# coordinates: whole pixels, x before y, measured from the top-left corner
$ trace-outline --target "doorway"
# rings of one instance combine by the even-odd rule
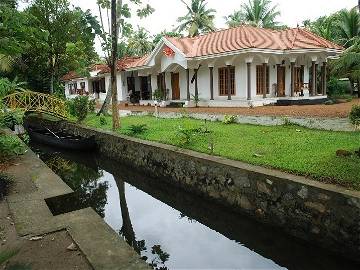
[[[285,95],[285,67],[281,66],[278,66],[277,69],[277,96],[280,97],[284,97]]]
[[[179,73],[172,73],[171,75],[172,91],[172,100],[180,100],[180,94],[179,77]]]

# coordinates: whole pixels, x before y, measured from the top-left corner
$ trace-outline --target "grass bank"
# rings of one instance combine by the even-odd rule
[[[132,116],[121,118],[122,127],[117,133],[129,135],[129,126],[147,124],[147,129],[144,133],[130,135],[142,139],[174,145],[204,153],[210,153],[213,145],[213,154],[235,160],[277,169],[295,174],[306,176],[321,181],[334,183],[360,190],[360,158],[355,156],[347,157],[336,157],[336,151],[342,149],[353,151],[360,148],[360,132],[338,132],[314,130],[297,126],[279,126],[273,127],[237,124],[226,125],[220,122],[207,122],[206,127],[204,121],[185,118],[179,119],[159,119],[149,116]],[[106,117],[101,126],[99,117],[90,114],[84,122],[87,126],[111,130],[111,117]],[[179,131],[179,127],[187,130],[192,129],[207,129],[213,133],[201,133],[191,136],[190,142],[184,145],[184,137]]]

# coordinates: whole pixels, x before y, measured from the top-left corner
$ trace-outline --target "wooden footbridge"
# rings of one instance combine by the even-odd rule
[[[13,94],[4,97],[3,102],[6,107],[13,110],[18,109],[23,110],[27,112],[36,112],[49,114],[63,119],[68,118],[68,112],[66,104],[64,100],[55,97],[50,95],[31,91],[25,91],[21,92],[17,92]]]

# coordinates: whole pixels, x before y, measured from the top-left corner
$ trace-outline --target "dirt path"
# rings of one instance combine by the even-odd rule
[[[252,108],[190,108],[186,109],[188,112],[195,113],[224,114],[244,115],[255,116],[260,116],[264,115],[269,116],[283,116],[306,117],[344,118],[348,117],[350,111],[353,105],[360,105],[360,99],[355,99],[350,102],[346,103],[342,103],[331,105],[323,105],[281,106],[268,106]],[[123,110],[138,111],[154,111],[153,107],[146,106],[132,105],[126,106],[123,104],[119,105],[119,109]],[[185,109],[180,108],[159,108],[159,112],[180,112]]]

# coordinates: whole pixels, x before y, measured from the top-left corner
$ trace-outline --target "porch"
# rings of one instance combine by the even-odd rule
[[[196,104],[201,107],[255,107],[269,105],[287,105],[322,104],[327,98],[327,61],[325,55],[303,54],[294,56],[290,55],[281,56],[265,54],[249,55],[245,54],[234,57],[222,57],[217,59],[189,62],[185,65],[181,63],[172,63],[167,66],[163,65],[146,70],[138,71],[139,76],[145,78],[150,85],[151,90],[147,97],[154,97],[149,99],[145,98],[139,98],[139,105],[154,105],[156,100],[162,100],[159,104],[163,107],[176,103],[183,104],[187,107],[194,107]],[[149,92],[149,84],[143,89],[139,89],[140,94]]]

